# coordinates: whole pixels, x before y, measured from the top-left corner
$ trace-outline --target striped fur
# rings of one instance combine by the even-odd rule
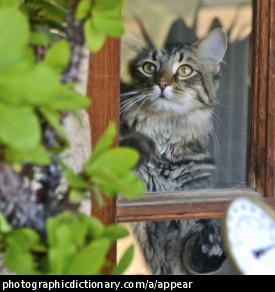
[[[191,45],[178,44],[174,45],[166,45],[163,49],[159,50],[151,46],[139,46],[134,59],[130,62],[129,69],[132,80],[130,85],[122,87],[121,100],[121,144],[135,147],[141,154],[141,162],[135,171],[145,183],[148,192],[156,192],[177,191],[211,187],[212,176],[215,169],[214,161],[207,150],[210,135],[213,133],[212,119],[215,104],[220,66],[227,44],[226,34],[220,29],[215,29],[206,37]],[[153,274],[197,274],[213,272],[219,269],[225,257],[222,249],[220,231],[219,226],[212,220],[170,220],[158,222],[133,223],[133,228],[147,262]],[[180,71],[183,65],[188,66],[186,75]]]

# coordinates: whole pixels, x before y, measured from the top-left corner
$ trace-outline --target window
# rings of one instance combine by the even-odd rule
[[[247,157],[248,169],[246,186],[237,188],[221,188],[213,190],[199,190],[190,192],[147,195],[142,200],[126,202],[107,201],[104,208],[99,211],[94,209],[92,213],[99,217],[107,224],[115,221],[123,222],[170,219],[205,218],[221,217],[229,201],[240,195],[247,195],[263,198],[275,209],[275,187],[274,174],[275,162],[274,143],[275,123],[274,119],[275,105],[275,0],[253,0],[253,13],[251,47],[251,101],[249,109],[249,130],[247,146]],[[90,118],[92,129],[92,141],[96,141],[102,133],[110,121],[119,122],[120,50],[120,42],[110,38],[101,52],[91,58],[89,72],[91,73],[88,82],[88,95],[93,97],[93,106],[90,113]],[[116,257],[115,246],[109,258],[115,263]]]

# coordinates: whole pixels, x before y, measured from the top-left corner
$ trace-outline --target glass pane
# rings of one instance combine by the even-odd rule
[[[243,187],[247,185],[247,139],[250,77],[249,76],[249,51],[252,15],[251,0],[190,0],[127,0],[123,11],[127,35],[122,45],[121,60],[121,77],[122,81],[121,94],[121,142],[139,149],[142,159],[136,171],[146,184],[148,192],[166,192],[205,188],[228,188]],[[231,274],[232,270],[223,256],[223,248],[219,241],[220,236],[219,221],[210,219],[197,221],[191,220],[181,220],[138,223],[139,230],[132,228],[138,246],[149,246],[148,250],[140,253],[141,257],[146,259],[151,271],[144,272],[160,274],[211,273]],[[216,28],[222,27],[228,38],[227,46],[223,31]],[[142,262],[133,262],[132,267],[138,267]],[[123,243],[118,243],[118,251],[122,249]],[[187,259],[192,268],[185,264]],[[187,252],[182,250],[188,245]],[[216,91],[218,80],[220,85]],[[144,273],[138,269],[136,273]],[[135,273],[133,268],[130,273]]]

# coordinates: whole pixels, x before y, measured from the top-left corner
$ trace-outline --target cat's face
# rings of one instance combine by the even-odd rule
[[[217,84],[217,78],[220,66],[219,65],[223,57],[226,47],[226,36],[222,29],[216,29],[205,38],[190,46],[182,45],[168,45],[161,50],[158,50],[152,47],[145,47],[139,50],[135,59],[131,62],[130,67],[134,89],[132,96],[129,96],[141,110],[148,110],[152,112],[167,112],[177,114],[187,113],[191,111],[195,111],[212,108],[214,104]],[[139,100],[135,97],[139,95]]]
[[[136,88],[140,86],[141,92],[146,98],[146,102],[144,102],[144,107],[154,111],[182,112],[191,110],[193,108],[197,108],[201,106],[201,101],[205,104],[209,104],[209,98],[205,92],[203,92],[204,86],[199,67],[196,63],[189,48],[181,46],[179,47],[167,46],[163,49],[158,51],[153,48],[146,50],[147,55],[143,54],[142,58],[135,63],[133,72]]]

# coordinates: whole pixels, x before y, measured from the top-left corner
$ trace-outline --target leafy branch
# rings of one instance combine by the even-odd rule
[[[77,208],[87,192],[90,192],[93,204],[103,205],[102,192],[109,198],[119,195],[129,198],[136,198],[144,193],[143,183],[131,172],[138,160],[138,154],[132,149],[120,147],[112,147],[116,134],[116,125],[112,123],[99,140],[83,167],[78,175],[61,161],[60,155],[69,145],[62,125],[63,119],[67,112],[74,113],[91,105],[90,99],[75,91],[75,84],[78,80],[80,66],[84,56],[83,49],[87,45],[94,54],[101,49],[107,37],[120,37],[123,32],[123,23],[120,13],[123,1],[101,0],[23,0],[0,0],[0,184],[0,250],[3,254],[3,265],[16,274],[100,274],[103,267],[107,265],[106,255],[114,241],[128,235],[127,230],[116,224],[105,226],[97,219],[80,213]],[[113,274],[122,274],[133,256],[133,247],[129,247]]]

